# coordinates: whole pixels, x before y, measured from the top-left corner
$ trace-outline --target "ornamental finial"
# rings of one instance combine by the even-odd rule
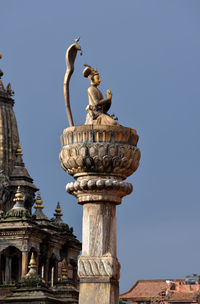
[[[22,203],[24,202],[24,198],[23,194],[21,190],[21,188],[22,187],[18,186],[17,190],[13,199],[13,200],[16,204],[17,202]]]
[[[40,210],[44,208],[42,198],[41,200],[41,196],[40,192],[38,192],[36,201],[34,207],[36,210]]]
[[[36,269],[37,267],[36,262],[34,257],[34,253],[32,251],[32,253],[29,265],[29,269]]]
[[[16,156],[21,156],[22,157],[23,156],[22,149],[20,145],[20,144],[19,142],[16,152]]]
[[[61,218],[63,216],[61,206],[60,208],[60,204],[58,201],[57,206],[55,210],[54,216],[55,216],[57,221],[62,221]]]
[[[67,278],[67,265],[65,257],[62,261],[61,273],[62,279],[62,280],[66,280]]]

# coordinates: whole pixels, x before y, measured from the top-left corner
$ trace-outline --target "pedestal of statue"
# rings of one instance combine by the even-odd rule
[[[79,204],[83,204],[82,250],[82,254],[78,261],[78,273],[80,280],[79,304],[84,304],[110,304],[119,304],[119,289],[118,282],[120,275],[120,265],[117,259],[116,250],[116,206],[121,204],[122,198],[132,192],[132,185],[123,181],[136,170],[139,164],[140,152],[137,146],[138,136],[135,130],[117,125],[118,126],[94,125],[83,125],[65,129],[61,138],[62,147],[60,153],[61,166],[66,172],[74,177],[76,181],[67,184],[66,188],[67,192],[76,196]]]

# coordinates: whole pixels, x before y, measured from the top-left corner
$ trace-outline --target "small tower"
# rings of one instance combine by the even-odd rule
[[[15,203],[13,207],[6,213],[6,217],[13,217],[15,218],[20,217],[24,217],[29,216],[30,218],[30,214],[29,212],[24,206],[24,196],[21,190],[20,186],[18,186],[16,193],[14,197],[13,202]]]
[[[6,89],[5,88],[1,79],[4,74],[0,68],[0,118],[1,116],[0,123],[0,130],[1,135],[0,140],[0,167],[5,175],[9,176],[12,171],[16,157],[15,152],[17,148],[19,141],[19,137],[16,119],[13,111],[14,101],[11,94],[10,90]]]

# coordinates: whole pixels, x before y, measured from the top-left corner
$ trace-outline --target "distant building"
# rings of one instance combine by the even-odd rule
[[[150,304],[154,303],[154,304],[158,303],[167,304],[179,304],[200,303],[199,299],[200,293],[200,285],[199,276],[196,275],[186,276],[186,279],[159,280],[139,280],[132,286],[130,290],[120,295],[120,297],[123,301],[123,303],[134,304]]]
[[[49,219],[42,211],[44,207],[39,192],[37,198],[35,201],[35,194],[38,190],[27,170],[22,159],[23,154],[20,145],[17,124],[13,109],[14,101],[12,97],[13,93],[10,84],[5,88],[1,79],[3,73],[0,69],[0,303],[72,303],[78,303],[77,260],[79,254],[81,249],[81,244],[73,233],[73,229],[62,221],[62,211],[58,202],[53,219]],[[33,204],[36,212],[32,215],[32,208]],[[37,150],[37,143],[35,147]]]

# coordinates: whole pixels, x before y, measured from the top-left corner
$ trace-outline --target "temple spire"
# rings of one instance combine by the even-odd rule
[[[42,198],[41,200],[41,196],[40,192],[38,192],[36,201],[34,207],[36,210],[36,211],[40,211],[44,208]]]
[[[14,207],[12,208],[24,208],[23,204],[24,200],[24,197],[21,191],[21,187],[19,186],[18,185],[17,191],[13,200],[15,203]]]
[[[30,261],[29,266],[28,265],[29,270],[28,274],[30,275],[31,274],[36,274],[37,273],[36,269],[37,271],[37,265],[35,260],[34,253],[32,252]]]
[[[13,194],[17,189],[20,184],[23,187],[24,197],[25,198],[24,205],[27,210],[31,213],[31,209],[33,204],[35,192],[37,189],[33,183],[33,180],[30,176],[24,164],[22,157],[22,150],[19,144],[20,140],[19,139],[18,129],[15,114],[13,110],[14,103],[14,99],[12,97],[14,93],[9,82],[5,87],[1,78],[3,76],[3,72],[0,68],[0,170],[1,174],[0,179],[0,183],[2,178],[7,179],[9,184],[5,190],[10,193],[5,201],[5,194],[0,193],[0,201],[4,201],[0,205],[0,209],[5,213],[13,207]],[[2,58],[2,54],[0,54],[0,59]]]
[[[27,274],[25,276],[21,281],[21,282],[25,281],[23,282],[28,282],[29,280],[29,285],[31,284],[33,287],[36,283],[39,287],[41,283],[41,280],[37,272],[37,266],[35,258],[34,253],[32,252],[28,268],[29,268],[29,270]]]
[[[34,215],[36,216],[36,220],[47,220],[49,221],[48,217],[43,213],[42,209],[44,208],[43,201],[42,201],[40,192],[38,192],[36,200],[34,207],[36,211],[35,211]]]
[[[68,278],[67,263],[65,257],[62,261],[61,271],[61,275],[62,281],[67,279]]]
[[[6,217],[25,217],[30,216],[29,212],[24,206],[24,194],[21,190],[21,188],[22,187],[18,186],[17,190],[13,199],[14,205],[6,214]]]
[[[61,223],[59,222],[63,222],[61,218],[63,216],[61,206],[60,208],[60,204],[58,201],[57,206],[55,210],[54,217],[55,215],[55,221]]]
[[[22,157],[23,156],[22,149],[20,144],[19,142],[16,152],[16,157],[21,156]]]

